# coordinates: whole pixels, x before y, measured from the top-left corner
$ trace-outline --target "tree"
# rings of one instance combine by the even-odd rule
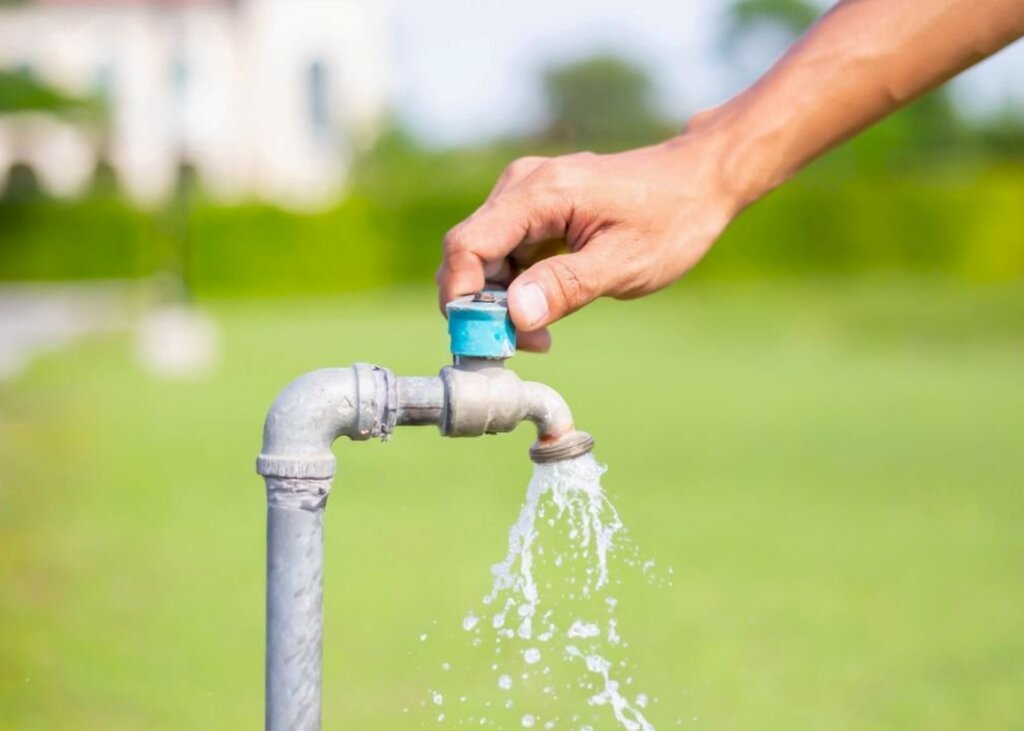
[[[657,111],[653,99],[653,85],[646,71],[635,63],[615,55],[603,54],[548,69],[544,74],[543,87],[549,119],[542,136],[551,142],[576,148],[608,150],[648,144],[661,138],[669,127]]]

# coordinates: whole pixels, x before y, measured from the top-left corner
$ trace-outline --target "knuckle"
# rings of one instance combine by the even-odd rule
[[[609,287],[609,294],[618,299],[632,299],[646,295],[661,289],[670,281],[664,266],[635,255],[626,257],[621,263],[618,275]]]
[[[535,169],[534,174],[537,183],[550,192],[559,193],[567,193],[579,182],[581,174],[585,173],[585,166],[598,156],[590,152],[581,152],[548,159]]]
[[[571,185],[568,166],[562,158],[548,161],[539,166],[536,171],[537,182],[546,189],[553,192],[559,192],[567,190]]]
[[[507,178],[515,178],[523,176],[529,173],[546,160],[546,158],[538,156],[526,156],[514,160],[505,168],[504,175]]]
[[[649,294],[660,288],[660,274],[649,268],[635,268],[623,280],[619,286],[616,295],[621,298],[634,298]]]
[[[635,238],[631,237],[619,241],[616,249],[617,271],[616,282],[612,285],[613,289],[627,290],[644,288],[658,276],[660,266],[645,253],[640,241]]]
[[[466,227],[465,222],[458,224],[450,229],[445,235],[443,241],[443,250],[447,256],[455,252],[462,251],[468,248],[468,242],[466,234]]]
[[[572,266],[562,260],[553,260],[550,264],[550,271],[560,294],[567,307],[575,309],[591,299],[593,294],[592,289]]]

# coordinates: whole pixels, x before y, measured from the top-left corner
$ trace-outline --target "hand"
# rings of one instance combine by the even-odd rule
[[[920,94],[1024,35],[1024,3],[1019,0],[949,0],[938,4],[927,0],[840,0],[759,81],[724,105],[696,116],[686,134],[659,145],[614,155],[579,154],[549,159],[525,157],[509,166],[482,207],[446,235],[443,263],[437,275],[441,302],[480,290],[489,280],[508,285],[510,311],[523,349],[545,351],[551,345],[546,326],[604,294],[623,299],[641,296],[669,285],[700,260],[738,211],[797,172],[803,165]]]
[[[514,161],[502,174],[484,205],[445,236],[443,262],[437,276],[442,308],[450,300],[482,289],[488,281],[508,286],[510,314],[518,332],[519,348],[544,352],[551,346],[546,326],[604,295],[626,300],[649,294],[674,282],[702,258],[740,208],[745,199],[723,184],[719,142],[694,131],[655,146],[609,155],[582,153],[552,158],[528,157]]]

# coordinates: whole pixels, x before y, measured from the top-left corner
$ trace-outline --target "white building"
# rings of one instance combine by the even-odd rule
[[[0,184],[13,164],[29,165],[46,188],[57,195],[73,195],[88,185],[100,160],[111,164],[124,191],[141,203],[156,203],[172,193],[181,164],[193,166],[206,188],[223,199],[255,197],[301,209],[329,203],[342,189],[353,150],[371,141],[385,114],[390,95],[389,19],[379,0],[38,0],[0,7],[0,67],[28,68],[44,81],[72,93],[105,97],[111,117],[104,129],[36,114],[0,116]]]

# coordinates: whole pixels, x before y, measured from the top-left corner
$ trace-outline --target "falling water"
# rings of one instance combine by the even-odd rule
[[[623,655],[629,644],[622,638],[616,613],[618,600],[612,593],[621,580],[614,574],[620,563],[653,578],[653,562],[639,560],[636,547],[628,539],[622,522],[599,482],[605,469],[589,454],[571,460],[536,466],[524,504],[510,531],[506,558],[492,567],[493,585],[478,608],[462,618],[462,629],[483,655],[481,668],[493,676],[483,697],[469,698],[468,693],[444,694],[431,689],[427,705],[434,705],[434,719],[442,725],[502,728],[573,729],[583,731],[609,727],[610,722],[627,731],[652,731],[655,727],[646,716],[648,704],[656,702],[634,688],[629,662]]]

